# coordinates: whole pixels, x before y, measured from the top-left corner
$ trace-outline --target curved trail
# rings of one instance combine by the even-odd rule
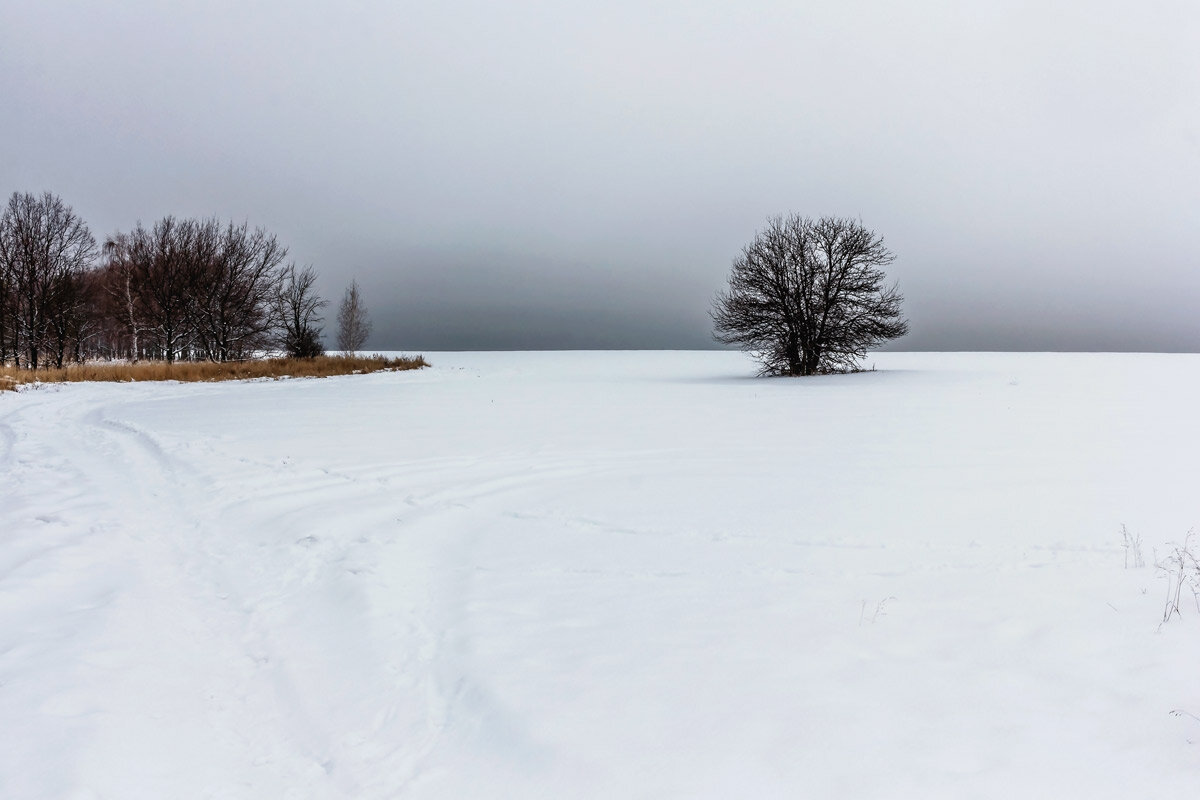
[[[511,493],[604,472],[605,466],[576,458],[500,458],[442,457],[369,464],[264,459],[215,439],[167,438],[138,418],[174,392],[159,387],[87,386],[26,392],[0,420],[0,469],[17,502],[0,509],[0,530],[10,531],[0,562],[0,610],[12,643],[22,636],[15,619],[70,620],[70,627],[0,664],[10,673],[49,672],[34,692],[0,694],[6,720],[70,737],[59,763],[41,758],[45,771],[21,779],[19,796],[55,796],[76,791],[128,797],[178,796],[181,781],[203,797],[229,786],[246,786],[246,797],[283,795],[301,783],[313,797],[393,797],[442,773],[428,774],[428,757],[451,739],[505,741],[504,748],[521,747],[522,736],[471,667],[463,604],[472,576],[468,551],[494,520],[519,514],[497,511]],[[0,754],[0,776],[22,775],[23,750]],[[42,576],[36,586],[21,583],[21,570]],[[130,748],[153,755],[130,763]]]
[[[194,441],[186,453],[135,423],[135,405],[107,386],[26,394],[0,421],[2,485],[16,488],[0,513],[0,530],[6,533],[0,569],[3,669],[15,675],[36,667],[57,674],[24,696],[3,692],[5,720],[19,726],[61,725],[74,741],[62,753],[88,753],[87,763],[48,764],[18,795],[35,796],[37,786],[124,796],[179,796],[180,780],[201,796],[229,785],[242,785],[265,797],[303,782],[312,796],[388,797],[422,774],[423,757],[436,746],[467,689],[462,674],[439,665],[456,622],[444,616],[461,569],[440,567],[460,545],[436,523],[439,515],[460,513],[472,500],[522,483],[504,475],[463,485],[463,464],[374,468],[375,474],[264,465],[208,449],[196,460]],[[67,627],[41,642],[21,641],[20,617],[57,620]],[[161,761],[150,768],[125,761],[130,744],[152,744]],[[0,776],[20,775],[20,748],[4,755]],[[91,649],[94,632],[105,631],[104,653]],[[150,707],[151,714],[126,713],[133,706]],[[143,389],[137,401],[152,400],[155,391]],[[403,556],[388,553],[402,542]]]

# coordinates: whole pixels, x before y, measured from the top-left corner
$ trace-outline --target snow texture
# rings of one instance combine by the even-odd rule
[[[1181,617],[1160,625],[1165,584],[1152,561],[1200,521],[1198,355],[880,354],[876,372],[805,379],[756,379],[750,360],[730,352],[432,353],[427,371],[313,380],[212,384],[77,384],[0,395],[0,798],[402,798],[1192,797],[1200,771],[1200,614],[1186,595]],[[1147,567],[1125,570],[1120,525],[1143,538]]]

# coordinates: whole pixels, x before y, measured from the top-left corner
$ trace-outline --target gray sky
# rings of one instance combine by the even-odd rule
[[[41,1],[0,5],[0,192],[54,190],[87,219],[99,237],[165,215],[217,215],[267,227],[321,273],[323,291],[335,301],[352,276],[362,284],[375,325],[372,346],[410,348],[711,347],[707,308],[737,252],[771,213],[853,215],[882,234],[899,259],[891,270],[906,297],[912,332],[897,349],[1200,350],[1200,4],[1194,0],[989,2],[916,0],[912,2],[350,2],[131,0],[119,3]]]

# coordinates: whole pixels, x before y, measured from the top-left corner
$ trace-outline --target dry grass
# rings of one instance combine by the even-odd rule
[[[416,369],[429,365],[422,356],[390,358],[377,356],[324,356],[310,359],[276,358],[221,363],[203,362],[179,362],[172,364],[156,361],[134,363],[118,362],[96,362],[68,366],[61,369],[18,370],[10,366],[0,367],[0,390],[14,390],[22,384],[94,381],[113,382],[170,381],[190,382],[327,376]]]

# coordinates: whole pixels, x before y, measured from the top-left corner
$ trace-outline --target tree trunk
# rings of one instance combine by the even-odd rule
[[[802,375],[809,376],[817,373],[819,369],[821,354],[820,348],[814,346],[806,349],[804,355],[802,371]]]

